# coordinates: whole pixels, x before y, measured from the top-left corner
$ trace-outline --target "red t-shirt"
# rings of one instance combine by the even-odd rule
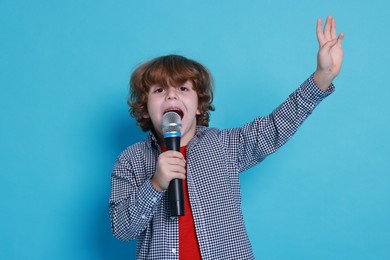
[[[183,182],[184,195],[185,215],[183,216],[179,216],[179,260],[201,260],[200,251],[196,234],[194,222],[190,203],[188,193],[187,181],[185,179]],[[180,148],[180,151],[183,155],[186,160],[186,146]],[[167,150],[163,146],[163,151]]]

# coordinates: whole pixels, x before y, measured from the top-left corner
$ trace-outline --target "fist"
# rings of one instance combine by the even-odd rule
[[[184,180],[186,177],[186,162],[183,156],[180,152],[174,151],[167,151],[160,154],[157,162],[156,171],[153,176],[151,180],[153,186],[157,191],[161,192],[167,190],[169,186],[170,181],[173,179],[180,179]]]

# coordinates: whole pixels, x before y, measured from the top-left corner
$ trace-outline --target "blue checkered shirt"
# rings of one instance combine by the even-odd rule
[[[202,259],[255,259],[245,228],[241,207],[241,198],[238,174],[259,163],[268,155],[274,152],[290,138],[318,104],[335,89],[332,84],[325,94],[316,85],[312,76],[290,95],[286,101],[266,117],[258,117],[253,121],[239,128],[222,130],[201,126],[196,126],[196,134],[187,147],[187,180],[189,197]],[[154,135],[150,133],[146,140],[135,144],[129,147],[120,154],[115,163],[112,175],[112,188],[110,200],[110,210],[112,230],[114,235],[120,240],[128,240],[137,239],[136,251],[137,259],[179,259],[179,251],[178,218],[170,216],[167,192],[156,192],[151,183],[151,178],[155,172],[157,159],[161,152],[160,148]]]

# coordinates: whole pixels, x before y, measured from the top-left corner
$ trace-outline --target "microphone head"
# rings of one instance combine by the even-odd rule
[[[162,118],[162,130],[164,137],[171,136],[172,136],[172,133],[175,136],[181,136],[181,129],[182,125],[181,122],[181,118],[179,114],[175,112],[171,111],[169,111],[164,114]]]

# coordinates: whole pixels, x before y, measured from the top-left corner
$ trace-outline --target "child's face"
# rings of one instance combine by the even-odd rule
[[[193,85],[191,81],[187,81],[182,85],[178,87],[171,87],[166,88],[159,85],[153,85],[149,88],[147,106],[148,111],[144,116],[144,118],[150,118],[157,133],[160,143],[163,139],[162,134],[162,116],[168,111],[176,111],[182,117],[181,142],[181,146],[187,145],[194,135],[195,134],[196,120],[196,115],[200,114],[198,107],[198,96],[196,92],[193,88]]]

